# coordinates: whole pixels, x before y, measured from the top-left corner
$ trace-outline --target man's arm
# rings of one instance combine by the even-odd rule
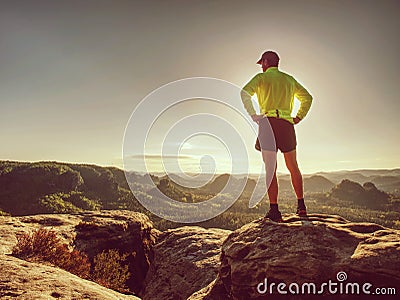
[[[258,84],[259,77],[256,75],[244,86],[241,92],[241,98],[243,103],[246,110],[250,116],[256,115],[256,112],[253,105],[251,98],[255,93],[256,92],[256,88]]]
[[[295,96],[300,102],[300,107],[297,113],[296,118],[299,119],[298,121],[302,120],[307,114],[311,106],[311,105],[313,98],[309,92],[299,83],[295,80]]]

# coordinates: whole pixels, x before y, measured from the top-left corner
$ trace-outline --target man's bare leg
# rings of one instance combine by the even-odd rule
[[[305,216],[307,215],[305,203],[304,205],[303,181],[302,176],[297,163],[296,154],[296,150],[295,150],[285,153],[284,153],[285,162],[288,169],[291,175],[292,186],[293,186],[296,195],[298,200],[297,207],[297,213],[300,217]]]
[[[276,175],[276,171],[275,171],[271,182],[269,187],[268,188],[268,195],[270,203],[271,204],[277,204],[278,202],[278,184]]]
[[[265,166],[266,174],[267,174],[266,178],[267,182],[266,183],[268,187],[268,194],[270,202],[270,209],[266,216],[268,218],[276,222],[283,222],[282,217],[278,207],[278,184],[276,174],[276,166],[277,168],[276,157],[277,153],[274,151],[270,151],[262,150],[262,155]],[[271,173],[273,174],[272,179],[270,183],[268,181]]]
[[[286,165],[291,175],[292,186],[293,186],[297,199],[303,199],[304,196],[303,191],[303,182],[302,175],[298,166],[296,156],[296,150],[294,150],[289,152],[283,153],[284,155]]]
[[[262,150],[262,156],[265,166],[266,175],[267,174],[271,174],[273,171],[273,176],[270,184],[268,188],[268,193],[269,199],[271,204],[277,204],[278,198],[278,184],[276,174],[276,166],[277,168],[276,157],[277,153],[274,151],[270,151]],[[270,179],[268,175],[267,176],[266,180]],[[268,187],[268,182],[266,182],[266,183]]]

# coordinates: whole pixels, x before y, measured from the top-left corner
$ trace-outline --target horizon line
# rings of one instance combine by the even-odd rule
[[[64,164],[87,165],[92,165],[100,167],[110,167],[119,169],[123,171],[132,172],[143,174],[147,173],[150,174],[166,174],[167,172],[163,171],[143,171],[125,170],[119,166],[107,164],[98,164],[91,162],[64,161],[50,160],[36,160],[32,161],[24,160],[18,160],[0,159],[0,162],[30,163],[55,163]],[[343,172],[366,171],[393,171],[400,170],[400,167],[393,168],[369,168],[351,169],[325,170],[316,171],[311,173],[301,173],[304,175],[310,175],[318,173],[336,173]],[[195,175],[206,174],[213,174],[220,175],[224,174],[245,175],[259,175],[259,173],[245,173],[247,172],[233,173],[222,172],[208,173],[184,172],[168,172],[173,174],[191,174]],[[290,172],[277,172],[277,174],[290,175]]]

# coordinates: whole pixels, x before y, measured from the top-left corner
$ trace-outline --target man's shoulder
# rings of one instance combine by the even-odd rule
[[[294,78],[292,75],[279,69],[278,68],[278,72],[285,76],[289,77]]]
[[[281,69],[275,69],[274,71],[270,72],[259,73],[260,75],[261,76],[265,78],[281,78],[281,79],[285,78],[285,80],[295,81],[296,79],[290,74],[280,70]]]
[[[255,74],[252,79],[251,81],[257,80],[257,81],[262,77],[264,73],[260,72],[260,73]]]
[[[286,78],[286,80],[288,80],[292,82],[296,82],[296,80],[294,76],[288,73],[284,72],[280,70],[279,71],[282,77]]]

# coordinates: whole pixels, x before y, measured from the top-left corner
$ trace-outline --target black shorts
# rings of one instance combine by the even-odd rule
[[[294,125],[287,120],[273,117],[268,117],[259,121],[259,128],[258,139],[256,145],[256,150],[258,147],[257,143],[259,143],[260,148],[264,150],[275,151],[279,149],[282,153],[289,152],[296,149],[297,144],[295,131],[294,129]],[[272,143],[275,138],[275,145]],[[274,139],[272,138],[272,134],[274,135]]]

